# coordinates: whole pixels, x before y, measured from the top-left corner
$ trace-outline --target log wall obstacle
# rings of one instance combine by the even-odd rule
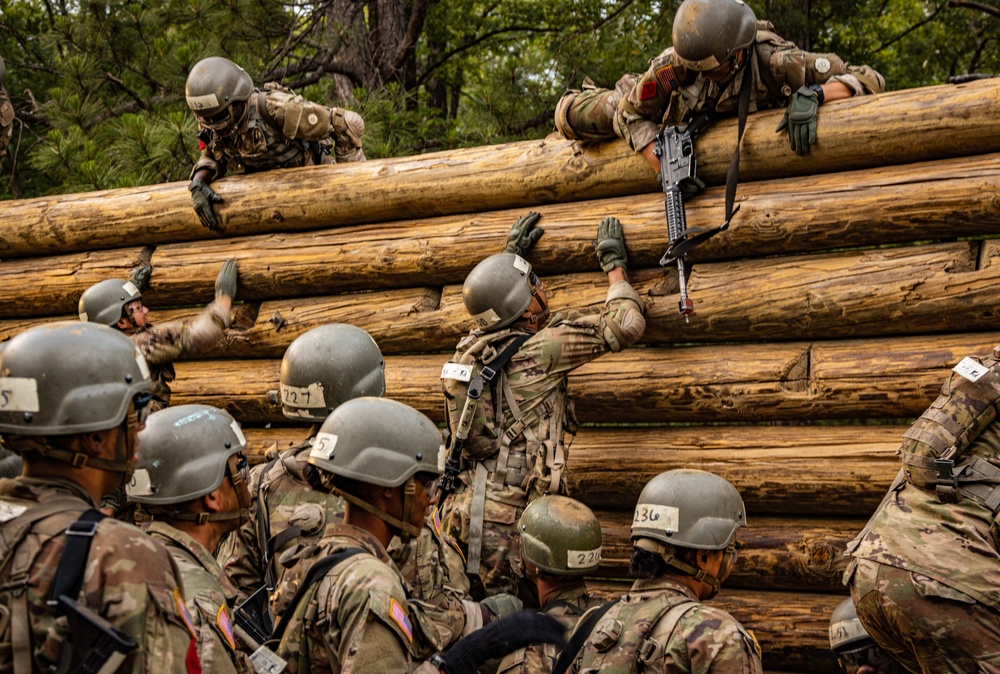
[[[239,258],[241,289],[233,326],[222,344],[177,365],[173,402],[204,402],[226,408],[244,424],[254,462],[303,438],[307,430],[282,418],[275,394],[281,353],[295,337],[325,322],[350,322],[371,332],[386,355],[387,393],[440,420],[439,369],[470,324],[461,302],[462,278],[487,253],[501,250],[510,223],[528,208],[540,211],[545,234],[531,257],[551,293],[552,307],[599,308],[607,285],[596,267],[591,244],[600,219],[614,214],[625,223],[632,279],[647,308],[648,328],[640,346],[581,367],[569,380],[583,426],[569,450],[570,492],[598,511],[604,526],[606,553],[593,588],[604,596],[625,590],[631,508],[646,480],[666,469],[695,466],[721,474],[741,489],[749,514],[740,564],[716,602],[757,632],[767,671],[837,672],[825,638],[829,614],[846,592],[840,583],[844,546],[864,524],[898,469],[895,451],[904,428],[934,398],[949,368],[967,355],[985,353],[1000,341],[996,291],[1000,268],[1000,80],[984,80],[830,103],[820,110],[820,141],[808,158],[789,153],[785,137],[773,133],[780,111],[751,115],[744,139],[739,213],[729,231],[695,250],[689,288],[697,309],[688,325],[677,314],[675,271],[656,266],[667,242],[661,194],[645,163],[620,142],[591,146],[551,139],[357,164],[280,171],[218,180],[224,235],[200,228],[183,183],[0,203],[0,341],[36,323],[75,316],[79,294],[96,280],[124,276],[139,261],[152,263],[152,284],[144,296],[157,322],[191,317],[210,298],[216,269],[225,258]],[[734,121],[722,121],[705,133],[696,146],[702,176],[713,186],[688,203],[689,226],[711,226],[722,220],[724,175],[735,137]]]

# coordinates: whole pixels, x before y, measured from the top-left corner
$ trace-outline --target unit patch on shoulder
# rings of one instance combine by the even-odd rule
[[[438,507],[434,507],[432,519],[434,528],[436,533],[440,536],[442,535],[442,524],[440,516],[440,511]]]
[[[185,604],[179,588],[174,588],[174,595],[175,607],[179,616],[189,631],[193,639],[197,639],[197,633],[190,614]]]
[[[667,92],[673,91],[679,88],[679,82],[677,78],[672,65],[667,65],[656,70],[655,75],[661,87]]]
[[[220,605],[216,619],[216,624],[220,632],[225,638],[230,648],[234,650],[236,647],[231,620],[225,605]]]
[[[655,81],[650,80],[643,83],[640,90],[640,102],[654,98],[657,94],[657,86]]]
[[[390,609],[389,613],[391,618],[400,628],[404,633],[411,644],[413,640],[412,635],[412,627],[405,610],[393,597],[390,602]]]

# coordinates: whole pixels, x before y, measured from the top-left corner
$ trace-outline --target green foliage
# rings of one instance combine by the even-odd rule
[[[551,112],[565,89],[579,87],[585,76],[608,88],[624,73],[644,71],[649,59],[670,44],[671,20],[680,0],[437,0],[430,3],[418,40],[395,71],[381,66],[398,44],[378,44],[377,12],[396,11],[404,25],[419,0],[385,0],[368,4],[349,27],[344,13],[365,0],[99,0],[77,3],[61,0],[0,0],[0,53],[8,57],[7,87],[21,121],[9,156],[0,165],[0,198],[111,188],[185,179],[197,154],[197,126],[183,99],[183,86],[191,66],[206,55],[224,55],[243,65],[260,86],[264,72],[281,72],[290,63],[305,64],[286,80],[312,101],[354,107],[366,118],[365,151],[370,159],[545,136],[552,129]],[[883,73],[892,89],[941,83],[950,76],[970,72],[1000,73],[1000,18],[987,12],[949,6],[947,0],[752,0],[757,16],[774,21],[777,32],[814,51],[833,51],[852,63],[867,63]],[[350,64],[361,55],[371,62]],[[317,70],[316,58],[329,66]]]

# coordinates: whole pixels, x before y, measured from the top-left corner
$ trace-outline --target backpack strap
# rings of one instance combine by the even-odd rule
[[[356,555],[366,553],[366,550],[359,548],[346,548],[316,561],[309,569],[303,581],[286,607],[279,622],[271,634],[269,641],[280,643],[286,629],[298,606],[316,583],[324,577],[327,572],[342,562]]]
[[[574,661],[599,620],[614,606],[618,603],[619,598],[603,605],[589,613],[581,620],[566,646],[561,653],[552,670],[552,674],[565,674]]]
[[[59,605],[59,597],[64,595],[76,600],[80,593],[92,542],[100,521],[107,517],[97,509],[89,509],[66,528],[66,543],[57,568],[48,601],[49,606],[55,607],[57,613],[63,612]]]

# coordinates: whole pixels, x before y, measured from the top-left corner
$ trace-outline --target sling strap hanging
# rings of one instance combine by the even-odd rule
[[[619,598],[603,605],[592,612],[581,621],[553,667],[552,674],[565,674],[576,658],[599,620],[614,606],[618,603]]]

